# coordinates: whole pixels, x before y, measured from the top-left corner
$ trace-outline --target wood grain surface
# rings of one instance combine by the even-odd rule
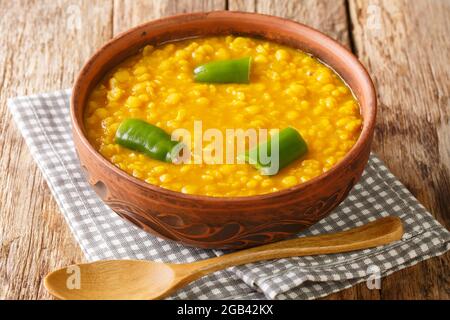
[[[85,60],[103,43],[120,32],[142,22],[175,13],[225,9],[257,12],[282,16],[311,25],[338,40],[352,50],[366,66],[375,80],[380,105],[374,145],[374,150],[387,164],[390,169],[441,223],[450,228],[450,66],[450,39],[447,34],[450,29],[450,1],[444,0],[353,0],[206,0],[171,0],[133,1],[111,0],[7,1],[0,1],[0,48],[0,171],[0,299],[47,299],[51,297],[43,290],[42,279],[47,272],[68,264],[83,262],[84,257],[69,230],[40,172],[35,164],[6,107],[7,98],[22,95],[68,88]],[[369,290],[362,284],[327,297],[329,299],[450,299],[450,253],[395,273],[383,279],[380,290]]]

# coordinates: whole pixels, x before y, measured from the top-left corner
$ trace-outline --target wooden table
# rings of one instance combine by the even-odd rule
[[[7,109],[6,100],[10,97],[70,87],[81,66],[96,49],[120,32],[145,21],[182,12],[221,10],[236,10],[257,12],[281,16],[299,21],[319,29],[349,47],[368,68],[378,90],[379,112],[373,149],[387,164],[392,171],[442,224],[450,227],[450,66],[450,1],[446,0],[299,0],[295,1],[245,0],[122,1],[118,0],[83,1],[79,0],[13,1],[0,1],[0,11],[3,15],[0,21],[0,171],[0,299],[50,299],[42,285],[42,277],[51,270],[69,264],[83,261],[84,257],[68,228],[41,174],[33,160]],[[450,299],[450,255],[446,254],[398,272],[382,280],[381,290],[369,290],[362,284],[330,296],[329,299]]]

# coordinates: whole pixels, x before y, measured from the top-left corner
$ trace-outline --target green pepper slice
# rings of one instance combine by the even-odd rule
[[[183,146],[181,142],[172,140],[170,135],[160,128],[139,119],[125,119],[119,126],[116,132],[115,138],[115,142],[120,145],[129,149],[141,152],[146,155],[154,159],[166,162],[175,162],[177,157]]]
[[[238,156],[238,159],[244,160],[253,165],[264,175],[275,175],[282,169],[297,159],[303,156],[309,151],[306,143],[298,131],[291,127],[287,127],[276,134],[266,141],[261,143],[257,146],[243,154]],[[278,166],[272,162],[277,159],[272,159],[272,139],[278,139]],[[267,155],[267,159],[260,158],[264,155]]]
[[[216,61],[205,64],[199,66],[194,69],[194,79],[196,82],[217,83],[249,83],[250,79],[250,75],[251,57],[247,57],[243,58],[229,60]]]

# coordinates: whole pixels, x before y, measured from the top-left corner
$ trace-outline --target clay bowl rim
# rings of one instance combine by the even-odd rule
[[[75,81],[72,93],[70,107],[70,113],[74,134],[78,135],[83,145],[97,161],[101,162],[105,167],[129,182],[142,188],[170,196],[188,200],[216,203],[250,203],[279,197],[287,194],[306,190],[312,185],[323,181],[348,165],[362,150],[374,132],[377,109],[376,91],[372,80],[367,70],[354,54],[334,39],[315,29],[299,22],[284,18],[264,14],[236,11],[211,11],[209,12],[183,13],[149,21],[127,30],[119,34],[110,40],[95,52],[83,66]],[[163,188],[146,182],[136,178],[115,166],[100,154],[88,141],[80,125],[76,119],[75,110],[76,98],[79,94],[78,89],[80,81],[83,81],[84,75],[102,52],[118,40],[126,37],[131,33],[150,26],[154,23],[196,17],[208,19],[217,18],[227,18],[237,15],[256,16],[269,21],[280,22],[300,28],[309,33],[309,37],[319,37],[321,42],[326,42],[338,51],[338,55],[346,55],[353,66],[354,74],[357,68],[363,77],[365,90],[363,95],[367,95],[372,105],[366,106],[369,110],[368,115],[363,120],[363,128],[357,141],[339,162],[326,172],[303,183],[298,184],[292,187],[269,193],[249,196],[233,197],[217,197],[184,193]],[[339,75],[332,65],[325,64]],[[322,43],[318,46],[323,47]]]

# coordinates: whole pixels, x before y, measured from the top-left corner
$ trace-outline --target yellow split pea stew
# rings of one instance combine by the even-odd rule
[[[157,46],[148,45],[109,72],[92,91],[87,102],[84,121],[88,140],[110,162],[131,175],[148,183],[184,193],[218,197],[245,196],[275,192],[307,181],[329,170],[351,149],[360,135],[362,123],[359,105],[349,88],[334,71],[313,57],[299,50],[268,41],[238,36],[224,36],[184,40]],[[228,129],[256,130],[265,129],[270,133],[266,136],[266,145],[277,134],[280,167],[276,174],[265,174],[258,165],[258,158],[251,164],[251,150],[247,150],[244,162],[208,161],[185,161],[181,163],[170,162],[172,153],[181,143],[171,140],[170,134],[181,127],[193,136],[200,122],[202,133],[211,128],[226,136]],[[194,138],[190,147],[205,150],[216,144]]]

